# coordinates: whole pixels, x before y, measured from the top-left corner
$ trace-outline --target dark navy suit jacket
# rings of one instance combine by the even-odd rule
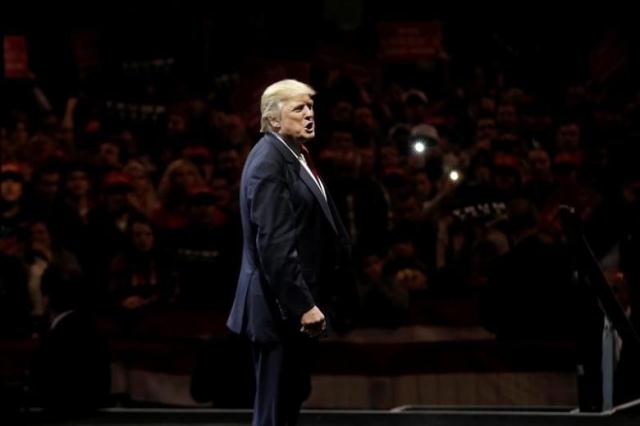
[[[355,291],[350,264],[350,247],[347,233],[328,192],[326,200],[313,179],[289,149],[274,134],[266,133],[250,152],[243,169],[240,190],[240,208],[243,231],[243,255],[235,299],[226,325],[233,331],[245,335],[252,341],[259,342],[281,341],[288,331],[299,329],[301,316],[316,304],[327,318],[329,324],[343,321],[349,314],[349,304],[353,302]]]

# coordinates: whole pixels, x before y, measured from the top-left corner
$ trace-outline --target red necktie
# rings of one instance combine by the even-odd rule
[[[310,155],[308,148],[303,144],[300,145],[301,151],[309,168],[314,176],[318,182],[320,182],[320,178],[316,168],[315,167]]]

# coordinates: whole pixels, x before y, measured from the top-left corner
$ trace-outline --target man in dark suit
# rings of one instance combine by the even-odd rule
[[[315,137],[315,126],[312,96],[316,93],[308,85],[294,80],[283,80],[269,86],[263,93],[261,101],[261,130],[265,134],[251,151],[245,164],[241,180],[240,203],[244,242],[241,269],[234,302],[227,324],[232,331],[247,336],[252,343],[256,378],[256,391],[253,425],[296,425],[300,406],[310,393],[310,364],[318,337],[325,333],[328,324],[343,325],[353,291],[349,264],[350,248],[347,233],[328,192],[312,164],[305,144]]]
[[[35,403],[49,412],[69,416],[84,414],[107,405],[109,401],[111,376],[109,351],[106,342],[99,334],[91,316],[82,309],[83,291],[86,286],[78,272],[51,265],[44,273],[42,280],[42,288],[51,318],[50,328],[42,337],[41,343],[34,357],[31,370],[31,385]]]

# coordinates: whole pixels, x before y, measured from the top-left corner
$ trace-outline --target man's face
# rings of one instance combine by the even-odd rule
[[[216,205],[211,202],[203,203],[194,204],[189,206],[189,211],[191,222],[192,224],[196,224],[205,225],[214,224],[214,222],[216,211]]]
[[[417,124],[423,122],[426,114],[427,110],[426,104],[418,102],[409,102],[405,107],[405,112],[408,122],[413,124]]]
[[[537,150],[533,150],[528,153],[528,158],[532,176],[535,178],[540,178],[549,176],[551,172],[551,165],[549,156],[547,152],[538,148]]]
[[[211,185],[211,189],[214,193],[214,197],[218,200],[217,204],[222,207],[228,207],[231,203],[232,199],[232,195],[229,189],[229,186],[226,180],[217,178],[212,180]]]
[[[345,101],[339,101],[335,104],[334,104],[331,110],[331,121],[339,123],[347,123],[351,121],[353,114],[353,106],[349,102]]]
[[[167,133],[173,136],[185,133],[187,129],[187,122],[185,117],[181,115],[177,114],[172,114],[168,117],[167,126]]]
[[[412,258],[415,254],[415,248],[414,244],[410,241],[400,241],[395,243],[391,246],[390,250],[394,256],[404,258]]]
[[[399,220],[404,220],[415,223],[420,221],[422,217],[421,213],[421,207],[418,201],[415,196],[411,196],[401,202],[396,206],[395,213]]]
[[[141,193],[145,191],[148,187],[148,181],[146,173],[140,169],[131,169],[126,172],[131,176],[132,180],[132,186],[135,193]]]
[[[395,147],[383,147],[381,150],[382,162],[383,168],[390,168],[397,167],[400,161],[399,153]]]
[[[76,170],[71,172],[68,177],[67,184],[67,189],[72,195],[76,197],[80,197],[86,195],[89,191],[90,185],[88,177],[85,172],[80,170]]]
[[[432,184],[427,174],[425,173],[418,173],[415,177],[415,182],[416,192],[421,196],[428,196],[431,192],[432,188]]]
[[[153,248],[154,242],[154,237],[152,229],[146,224],[138,222],[133,224],[132,229],[132,234],[133,244],[138,251],[142,252],[149,252]]]
[[[221,151],[218,157],[218,168],[221,174],[231,176],[237,175],[241,172],[242,166],[240,156],[236,150],[231,149],[229,150]]]
[[[360,174],[363,176],[368,176],[372,174],[374,168],[375,158],[373,149],[369,148],[360,149]]]
[[[562,126],[558,129],[557,138],[557,148],[562,150],[563,149],[570,150],[579,148],[580,144],[580,129],[578,125],[574,123],[570,123]]]
[[[488,118],[483,118],[478,120],[476,130],[476,140],[483,141],[491,141],[495,138],[497,134],[496,129],[496,124],[494,119]]]
[[[497,121],[502,127],[511,129],[517,126],[518,122],[517,112],[514,105],[506,104],[499,107],[497,113]]]
[[[5,178],[0,181],[0,194],[3,201],[10,203],[14,203],[19,201],[22,195],[22,183],[16,178]]]
[[[29,133],[27,125],[25,122],[18,122],[16,125],[14,136],[16,142],[20,142],[25,143],[29,140]]]
[[[495,186],[499,191],[508,192],[514,190],[517,186],[518,181],[516,176],[516,172],[509,170],[503,169],[494,174],[494,182]]]
[[[30,229],[31,233],[31,243],[35,245],[50,246],[51,244],[51,236],[47,227],[43,222],[37,222],[32,225]]]
[[[121,189],[113,190],[113,189],[106,192],[105,196],[105,200],[106,206],[108,212],[114,215],[118,215],[126,212],[128,205],[127,196],[127,192]]]
[[[331,136],[330,143],[331,146],[339,150],[344,150],[349,149],[353,147],[353,136],[350,132],[344,131],[334,131]]]
[[[271,124],[275,132],[284,137],[300,142],[308,141],[315,136],[315,127],[313,105],[313,101],[309,95],[300,95],[291,98],[282,105],[280,117],[271,119]]]
[[[372,112],[369,108],[365,107],[361,107],[356,109],[354,115],[356,128],[363,130],[371,130],[375,129],[376,125],[375,119]]]
[[[111,167],[118,167],[120,162],[119,157],[120,155],[120,151],[118,146],[112,143],[107,142],[100,145],[99,157],[103,165]]]
[[[363,270],[367,278],[372,279],[376,279],[381,277],[384,264],[383,260],[379,256],[373,255],[366,257],[363,261]]]
[[[58,193],[60,181],[60,173],[56,172],[46,173],[41,176],[37,183],[37,192],[45,199],[50,201],[54,199]]]
[[[180,167],[174,170],[172,175],[173,183],[184,191],[186,191],[190,187],[194,186],[198,179],[198,175],[196,170],[191,167],[185,167]]]

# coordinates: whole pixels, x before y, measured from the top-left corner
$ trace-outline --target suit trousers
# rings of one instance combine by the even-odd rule
[[[293,426],[297,424],[300,409],[303,402],[309,397],[311,389],[310,372],[314,350],[317,345],[316,339],[309,338],[299,333],[278,342],[262,343],[253,342],[252,346],[256,381],[256,391],[254,403],[253,426]]]

